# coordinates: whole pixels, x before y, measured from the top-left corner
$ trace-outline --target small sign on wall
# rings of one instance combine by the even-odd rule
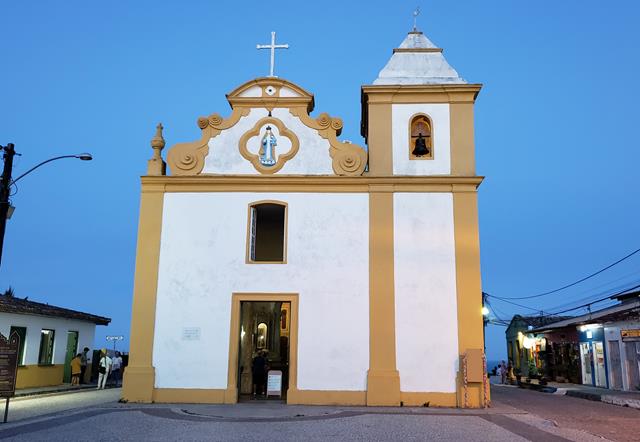
[[[628,330],[621,330],[621,336],[623,340],[640,340],[640,329],[632,329]]]
[[[271,370],[268,372],[267,387],[267,396],[276,396],[281,397],[282,383],[282,371],[278,370]]]
[[[182,330],[182,340],[185,341],[199,341],[200,339],[201,329],[198,327],[184,327]]]

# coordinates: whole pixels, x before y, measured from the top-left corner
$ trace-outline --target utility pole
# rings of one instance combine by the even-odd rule
[[[6,225],[9,207],[9,199],[13,162],[15,154],[14,143],[9,143],[5,146],[0,146],[0,149],[3,153],[4,164],[2,177],[0,183],[0,265],[2,258],[2,254]]]

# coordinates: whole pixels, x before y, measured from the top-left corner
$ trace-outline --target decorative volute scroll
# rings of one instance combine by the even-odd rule
[[[178,143],[171,147],[167,155],[167,159],[172,175],[196,175],[200,173],[204,166],[204,160],[209,151],[209,140],[237,123],[241,117],[249,114],[251,108],[243,108],[239,107],[233,109],[231,116],[225,120],[217,113],[212,114],[208,117],[202,117],[198,118],[197,123],[202,132],[200,140],[186,143]]]
[[[331,146],[329,153],[332,159],[332,167],[335,174],[343,176],[357,176],[362,175],[366,167],[368,159],[368,155],[365,149],[359,145],[353,144],[347,141],[343,142],[338,140],[337,137],[341,132],[343,125],[342,119],[330,117],[327,113],[323,113],[316,119],[311,118],[303,107],[290,108],[290,114],[298,117],[305,125],[313,129],[317,130],[320,136],[328,140]]]
[[[271,77],[261,77],[243,84],[227,95],[227,99],[233,110],[231,115],[225,119],[217,114],[199,118],[198,125],[202,131],[201,138],[197,141],[176,144],[169,149],[167,159],[172,175],[198,175],[203,171],[211,140],[223,131],[236,125],[242,117],[249,116],[252,110],[259,109],[266,113],[277,113],[276,109],[287,109],[292,116],[296,117],[307,127],[315,130],[330,146],[328,153],[331,159],[331,166],[335,175],[348,176],[359,176],[364,172],[368,159],[367,151],[360,146],[338,140],[342,127],[342,121],[338,118],[333,118],[326,114],[321,114],[316,120],[308,115],[314,109],[314,96],[304,89],[284,79]],[[266,175],[278,172],[300,149],[304,149],[291,129],[286,127],[282,119],[269,116],[254,124],[238,141],[239,154],[251,163],[258,172]],[[267,164],[260,161],[259,156],[249,151],[246,145],[250,138],[256,136],[266,121],[278,129],[279,135],[288,138],[291,143],[291,148],[288,152],[278,155],[276,162]]]
[[[152,176],[161,176],[166,174],[166,164],[162,158],[161,153],[162,150],[165,146],[165,141],[162,132],[163,128],[162,123],[159,123],[156,128],[156,132],[155,136],[151,139],[151,146],[154,151],[153,157],[148,162],[147,175]]]

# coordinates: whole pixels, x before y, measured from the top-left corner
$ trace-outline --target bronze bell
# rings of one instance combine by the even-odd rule
[[[426,140],[422,135],[420,132],[415,142],[415,147],[412,153],[415,156],[420,156],[429,155],[430,152],[426,144]]]

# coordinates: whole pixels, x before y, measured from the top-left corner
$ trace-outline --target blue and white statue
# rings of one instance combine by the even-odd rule
[[[265,135],[263,136],[259,153],[259,158],[262,165],[268,166],[272,166],[276,164],[275,153],[275,148],[277,145],[277,139],[273,134],[270,126],[267,126]]]

